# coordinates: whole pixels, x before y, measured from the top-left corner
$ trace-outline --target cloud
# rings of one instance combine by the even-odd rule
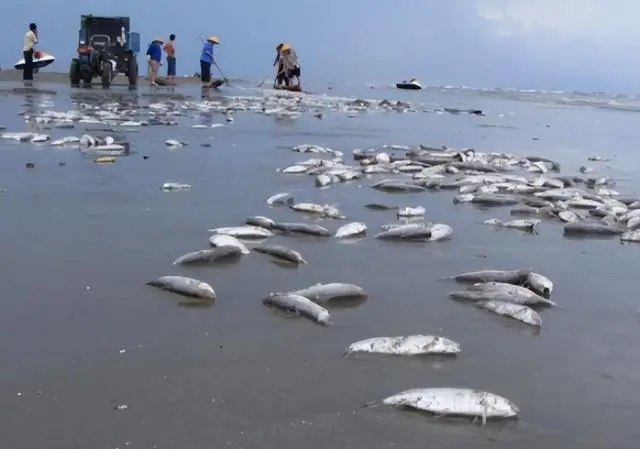
[[[557,38],[568,38],[598,44],[611,44],[640,36],[640,30],[637,26],[637,18],[640,13],[640,3],[636,0],[476,0],[476,11],[479,17],[491,23],[499,35],[545,35]]]

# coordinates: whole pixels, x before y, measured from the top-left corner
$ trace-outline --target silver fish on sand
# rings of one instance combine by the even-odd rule
[[[361,352],[368,353],[395,355],[418,355],[431,354],[454,355],[461,351],[459,343],[453,341],[444,337],[428,335],[410,335],[408,336],[384,337],[369,338],[352,343],[346,349],[345,354]]]
[[[188,253],[177,258],[171,265],[181,265],[201,263],[211,263],[223,259],[229,259],[243,255],[242,254],[241,249],[235,246],[228,245],[226,246],[219,246],[212,249],[204,249]]]
[[[316,303],[320,304],[324,304],[332,300],[351,298],[363,298],[368,296],[368,293],[361,287],[355,284],[343,283],[318,283],[316,284],[304,289],[293,291],[292,293],[303,296]]]
[[[237,238],[250,239],[260,239],[272,237],[274,235],[272,231],[261,227],[248,225],[243,226],[225,227],[214,228],[209,230],[209,233],[214,234],[223,234],[232,236]]]
[[[320,237],[327,237],[333,235],[330,231],[323,226],[311,223],[295,222],[276,222],[272,228],[283,233],[300,234],[315,236]]]
[[[536,228],[542,221],[538,219],[521,219],[517,220],[503,221],[496,219],[489,219],[484,221],[484,223],[495,226],[500,227],[516,229],[529,232],[534,232]]]
[[[338,238],[345,238],[361,236],[365,235],[368,228],[365,223],[359,222],[351,222],[340,227],[336,230],[335,237]]]
[[[415,217],[424,216],[424,215],[426,211],[424,207],[420,206],[412,207],[407,206],[405,207],[401,207],[401,208],[397,210],[397,216],[400,217]]]
[[[518,407],[514,403],[503,397],[487,392],[472,389],[452,388],[430,388],[410,389],[388,397],[383,400],[383,404],[397,407],[410,408],[443,416],[456,416],[481,418],[483,423],[488,419],[497,418],[517,418],[520,412]]]
[[[191,185],[187,184],[172,182],[166,182],[162,185],[161,189],[165,191],[182,191],[191,189]]]
[[[291,206],[294,202],[294,197],[288,193],[284,192],[282,193],[278,193],[273,195],[266,200],[267,204],[272,207],[285,206]]]
[[[163,276],[148,282],[147,285],[159,288],[171,292],[179,294],[184,296],[196,298],[212,300],[216,299],[216,294],[213,288],[207,283],[196,279],[180,276]]]
[[[271,229],[275,225],[275,221],[267,217],[263,216],[254,216],[246,219],[245,224],[247,225],[261,227],[267,229]]]
[[[478,306],[499,315],[509,317],[530,325],[538,327],[541,327],[542,321],[540,315],[534,310],[528,306],[501,301],[491,300],[486,301],[481,301],[475,304]]]
[[[308,264],[298,251],[278,245],[256,245],[251,248],[256,252],[269,255],[279,260],[295,264]]]
[[[523,305],[533,305],[556,306],[555,302],[543,297],[528,289],[520,286],[506,283],[496,282],[485,282],[471,285],[465,290],[450,293],[450,297],[454,299],[472,301],[486,301],[493,300],[513,303]]]
[[[528,288],[541,295],[548,297],[552,293],[554,286],[553,282],[550,279],[543,275],[535,272],[530,272],[527,276],[525,284]]]
[[[320,324],[330,324],[330,314],[328,310],[304,297],[293,293],[271,293],[263,299],[263,304],[269,306],[276,307],[282,310],[292,312],[308,318]]]
[[[530,269],[517,269],[515,270],[486,270],[462,273],[448,278],[460,282],[472,283],[493,282],[499,282],[519,285],[527,280],[528,276],[533,271]]]
[[[232,246],[237,248],[240,250],[241,254],[246,255],[250,254],[250,251],[245,244],[241,242],[236,238],[232,236],[223,234],[215,234],[211,236],[210,235],[209,240],[210,244],[215,247]]]

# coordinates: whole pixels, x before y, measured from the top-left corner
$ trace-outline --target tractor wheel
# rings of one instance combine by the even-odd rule
[[[129,89],[136,89],[138,80],[138,65],[134,57],[129,57],[128,64],[127,75],[129,83]]]
[[[102,63],[101,72],[101,79],[102,89],[106,89],[110,88],[112,79],[113,71],[113,67],[110,61],[107,60]]]
[[[69,75],[70,83],[71,87],[79,87],[81,79],[80,72],[80,64],[78,59],[74,58],[71,63],[70,68]]]

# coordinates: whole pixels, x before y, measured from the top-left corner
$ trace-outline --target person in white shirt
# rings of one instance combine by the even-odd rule
[[[31,23],[29,27],[29,31],[26,33],[24,38],[23,53],[24,60],[25,62],[23,70],[23,81],[32,81],[33,79],[34,66],[33,61],[35,46],[38,42],[37,32],[37,26],[35,23]]]

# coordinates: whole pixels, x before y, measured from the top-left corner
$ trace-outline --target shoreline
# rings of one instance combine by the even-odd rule
[[[69,74],[64,72],[52,72],[47,71],[34,74],[34,83],[69,84]],[[11,82],[22,83],[22,70],[9,69],[0,71],[0,82],[6,83]],[[187,85],[200,85],[200,78],[192,76],[175,77],[176,86]],[[114,85],[128,85],[128,81],[125,75],[117,74],[112,83]],[[147,76],[138,76],[138,84],[141,85],[147,80]],[[99,78],[94,78],[94,84],[100,84]],[[166,77],[160,76],[160,80]]]

